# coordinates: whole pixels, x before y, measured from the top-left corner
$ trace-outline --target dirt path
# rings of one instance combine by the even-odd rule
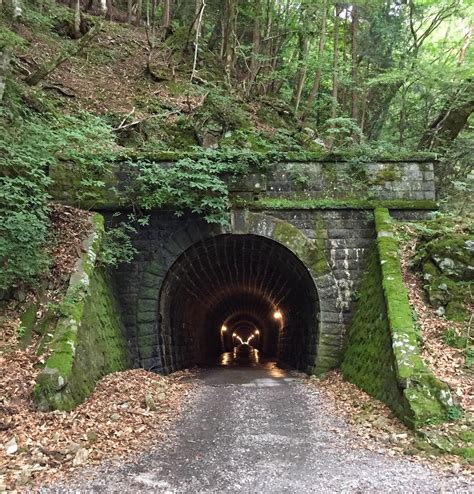
[[[474,486],[464,477],[444,477],[422,465],[405,460],[388,456],[384,451],[374,452],[358,448],[357,439],[347,434],[347,425],[329,412],[324,397],[313,387],[270,365],[253,368],[213,369],[200,373],[196,404],[184,413],[167,442],[145,454],[140,455],[135,461],[103,466],[100,470],[91,473],[91,480],[83,475],[79,480],[57,487],[57,491],[76,489],[81,491],[160,492],[350,492],[437,492],[443,491],[474,492]]]

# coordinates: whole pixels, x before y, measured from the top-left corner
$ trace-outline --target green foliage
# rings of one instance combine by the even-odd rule
[[[157,165],[151,158],[135,161],[128,161],[127,165],[131,172],[131,183],[125,193],[128,201],[140,208],[148,210],[163,207],[171,207],[177,215],[182,215],[186,210],[201,215],[207,222],[224,225],[228,223],[229,192],[223,177],[236,177],[245,175],[250,169],[263,170],[267,168],[274,158],[273,154],[260,155],[247,150],[236,151],[231,149],[220,151],[202,151],[163,166],[163,163]]]
[[[460,215],[472,208],[472,198],[474,191],[474,169],[472,157],[472,150],[474,147],[474,133],[471,128],[444,151],[437,165],[437,173],[438,187],[442,203],[445,209],[448,209]]]
[[[442,338],[445,344],[452,347],[461,349],[466,347],[467,342],[466,338],[457,334],[456,330],[451,328],[451,329],[446,330],[443,335]]]
[[[456,421],[463,417],[463,410],[456,406],[449,406],[448,408],[447,406],[446,416],[447,420],[452,421]]]
[[[307,173],[299,171],[294,171],[296,172],[291,173],[290,178],[293,183],[294,183],[296,190],[302,190],[306,188],[309,184],[310,182],[310,177]]]
[[[228,192],[226,184],[220,177],[222,166],[208,159],[193,160],[187,157],[166,168],[149,162],[129,163],[133,174],[133,182],[129,194],[134,202],[140,207],[148,210],[167,206],[172,207],[177,215],[181,215],[188,210],[203,216],[210,223],[226,224],[227,220]]]
[[[21,103],[21,99],[13,100],[0,111],[0,155],[2,159],[2,174],[0,178],[0,289],[4,290],[21,283],[31,283],[48,267],[48,259],[45,252],[48,236],[48,189],[51,184],[48,169],[59,162],[68,162],[76,168],[82,178],[79,185],[83,194],[87,194],[90,187],[105,186],[95,179],[101,174],[114,155],[114,146],[110,130],[98,117],[82,112],[74,116],[47,114],[43,116],[29,112]]]
[[[102,240],[98,258],[99,262],[104,265],[115,267],[122,263],[130,263],[138,252],[133,246],[133,244],[130,236],[138,231],[134,225],[136,218],[129,218],[129,221],[125,221],[105,231]]]
[[[474,371],[474,346],[470,346],[465,349],[465,367],[470,370]]]
[[[21,326],[21,325],[17,328],[16,335],[19,340],[20,340],[26,335],[27,329],[25,326]]]
[[[242,103],[239,104],[228,92],[222,92],[216,89],[212,89],[208,94],[203,105],[197,115],[198,127],[203,128],[216,123],[220,125],[220,130],[223,134],[230,130],[249,127],[250,123],[248,113],[244,111]]]
[[[423,279],[423,285],[430,303],[440,314],[453,321],[467,323],[470,315],[469,307],[472,303],[472,289],[473,285],[472,266],[474,257],[473,248],[473,240],[474,228],[471,214],[466,214],[462,217],[455,215],[439,213],[434,219],[427,221],[410,224],[410,235],[415,234],[417,238],[416,253],[412,260],[412,265],[421,275]],[[456,336],[451,330],[446,333],[445,338],[446,343],[457,347],[454,340]]]
[[[11,48],[17,46],[25,45],[26,41],[21,37],[7,27],[0,25],[0,50],[3,50],[5,48]]]
[[[326,129],[322,136],[333,143],[333,147],[337,149],[345,149],[353,147],[355,143],[359,141],[362,136],[362,132],[357,123],[353,119],[344,117],[337,117],[339,118],[328,119],[326,122]]]

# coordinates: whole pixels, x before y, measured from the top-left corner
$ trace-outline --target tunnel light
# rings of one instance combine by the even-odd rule
[[[238,335],[234,332],[232,335],[234,338]]]
[[[225,332],[227,331],[227,327],[224,325],[222,325],[221,328],[221,332]]]
[[[249,344],[249,343],[254,337],[254,335],[251,335],[247,340],[245,343],[248,344]]]
[[[281,320],[283,316],[282,317],[282,313],[278,310],[273,313],[273,318],[277,320]]]
[[[257,335],[261,334],[259,333],[261,332],[257,329],[258,330],[255,330],[254,334]]]

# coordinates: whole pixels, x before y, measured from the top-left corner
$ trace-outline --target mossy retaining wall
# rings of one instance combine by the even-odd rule
[[[103,218],[96,214],[92,220],[92,232],[83,245],[84,251],[77,263],[64,300],[61,306],[61,316],[58,321],[50,347],[51,352],[44,369],[39,373],[33,393],[34,400],[41,410],[57,409],[69,410],[84,400],[93,390],[98,379],[109,373],[129,368],[131,364],[112,281],[105,270],[96,265],[96,259],[103,231]]]
[[[359,292],[359,298],[352,323],[348,331],[346,347],[341,368],[345,378],[354,383],[373,396],[385,402],[398,417],[414,428],[445,420],[449,409],[454,405],[448,386],[434,377],[426,367],[420,355],[419,335],[413,321],[411,309],[401,273],[397,242],[394,236],[391,216],[386,208],[375,209],[375,220],[377,239],[370,253],[366,270]]]

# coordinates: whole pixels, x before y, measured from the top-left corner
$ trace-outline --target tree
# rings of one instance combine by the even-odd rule
[[[339,80],[338,82],[339,58],[339,45],[338,47],[339,39],[339,15],[342,9],[338,3],[335,6],[334,33],[333,31],[333,51],[332,74],[332,93],[331,114],[331,118],[335,119],[337,115],[338,98]]]
[[[162,39],[167,39],[171,33],[171,0],[164,0],[163,5],[163,10],[161,22]]]
[[[309,48],[309,37],[307,32],[304,28],[306,24],[307,20],[306,10],[304,8],[301,13],[301,28],[298,33],[298,58],[297,71],[295,79],[295,84],[292,96],[292,101],[295,110],[295,114],[297,113],[300,105],[302,92],[303,91],[307,70],[307,60]]]
[[[225,0],[225,11],[224,15],[221,55],[223,61],[226,78],[230,83],[233,74],[235,57],[236,24],[237,20],[237,0]]]
[[[11,56],[10,54],[10,50],[8,46],[4,46],[0,51],[0,103],[2,102],[5,89],[5,81],[7,73],[9,69]]]
[[[195,31],[194,48],[194,54],[192,71],[191,76],[191,82],[196,76],[196,68],[197,60],[199,45],[199,40],[201,35],[202,23],[203,19],[204,11],[206,4],[205,0],[197,0],[196,5],[196,21],[192,24]]]
[[[322,71],[322,63],[326,39],[326,32],[327,16],[328,4],[327,0],[323,0],[321,25],[319,35],[319,40],[317,58],[317,67],[313,84],[304,109],[301,113],[300,118],[302,122],[305,122],[312,109],[314,103],[317,99],[320,87]]]
[[[23,13],[21,2],[20,0],[12,0],[12,14],[14,23],[16,23],[20,21],[22,17]]]
[[[418,147],[420,149],[431,149],[435,148],[441,144],[454,140],[465,127],[470,116],[474,111],[474,78],[464,84],[458,89],[450,100],[445,105],[440,113],[428,127],[421,138]]]
[[[357,41],[359,25],[359,16],[357,3],[352,5],[351,20],[351,77],[352,88],[351,93],[351,111],[352,117],[355,122],[359,123],[359,87],[358,66],[359,60],[358,45]]]

